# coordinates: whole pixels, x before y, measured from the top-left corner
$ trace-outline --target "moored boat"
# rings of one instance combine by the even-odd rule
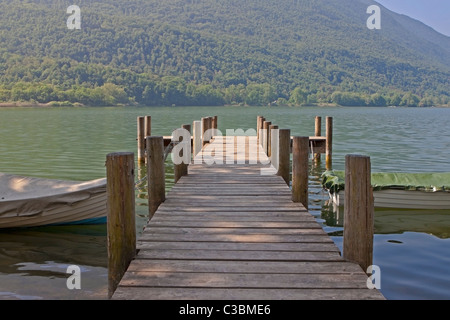
[[[49,225],[74,224],[94,224],[106,222],[106,178],[83,182],[77,181],[70,181],[29,177],[0,173],[0,228],[31,227]]]
[[[372,173],[371,178],[371,182],[373,189],[374,203],[374,207],[379,208],[421,209],[429,209],[433,210],[450,209],[450,173]],[[331,202],[336,206],[343,206],[345,197],[345,173],[342,171],[326,171],[322,176],[322,186],[329,192]]]

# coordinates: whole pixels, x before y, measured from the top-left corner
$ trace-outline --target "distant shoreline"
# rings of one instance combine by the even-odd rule
[[[56,107],[99,107],[92,105],[86,105],[79,103],[63,102],[53,101],[48,103],[24,102],[0,102],[0,108],[33,108]],[[407,106],[345,106],[329,103],[320,103],[316,104],[312,104],[293,106],[295,105],[275,105],[259,106],[262,107],[317,107],[321,108],[326,107],[350,107],[393,108],[410,108]],[[119,104],[117,105],[103,106],[106,107],[125,107],[129,106],[146,107],[151,107],[153,106],[138,105],[140,104],[127,105]],[[412,108],[450,108],[450,105],[435,105],[437,106],[421,107],[409,107]],[[246,107],[251,105],[231,105],[227,104],[222,106],[213,106],[218,108],[223,107],[237,107],[241,106]],[[191,106],[176,106],[179,107],[193,107]]]

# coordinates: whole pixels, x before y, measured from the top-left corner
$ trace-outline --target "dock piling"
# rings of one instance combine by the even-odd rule
[[[347,260],[358,263],[365,272],[372,263],[373,251],[374,217],[373,194],[371,183],[371,170],[370,157],[358,155],[347,155],[345,166],[345,194],[344,217],[343,256]]]
[[[135,210],[135,190],[134,173],[135,169],[134,158],[134,153],[112,153],[107,155],[106,163],[107,173],[107,239],[108,261],[108,295],[111,297],[131,261],[135,257],[136,251],[136,233]]]
[[[292,201],[302,203],[307,210],[308,208],[308,183],[309,177],[308,170],[309,141],[309,137],[303,137],[293,136],[292,159]]]
[[[333,118],[331,117],[326,117],[326,169],[331,171],[332,167],[332,155],[333,125]]]
[[[174,164],[174,183],[177,183],[180,178],[188,174],[188,164],[190,163],[191,157],[191,151],[190,143],[191,143],[190,139],[191,125],[187,124],[184,125],[182,125],[182,129],[183,129],[189,132],[189,141],[184,141],[183,135],[182,135],[178,138],[182,139],[178,142],[183,143],[183,148],[181,148],[179,156],[184,160],[182,162],[178,164]],[[184,155],[184,150],[188,150],[189,156],[188,155]],[[186,164],[186,159],[189,159]]]
[[[162,136],[150,136],[146,138],[147,150],[147,172],[149,216],[149,220],[151,219],[161,203],[165,201],[165,175],[164,152],[164,141]]]
[[[316,116],[315,121],[315,137],[320,137],[322,133],[321,134],[322,121],[322,117],[318,116]],[[321,158],[321,154],[319,153],[314,153],[313,158],[315,162],[320,162]]]
[[[278,129],[278,126],[273,124],[269,126],[268,137],[267,155],[270,159],[271,158],[272,150],[272,130],[277,129]]]
[[[290,183],[290,144],[291,140],[290,129],[279,129],[278,150],[278,170],[277,174],[283,178],[287,185],[291,184]]]
[[[137,157],[138,162],[144,163],[145,161],[145,129],[146,131],[145,124],[145,117],[137,117]]]
[[[202,136],[201,125],[201,121],[194,121],[193,124],[193,157],[197,156],[197,154],[201,151],[202,147]]]

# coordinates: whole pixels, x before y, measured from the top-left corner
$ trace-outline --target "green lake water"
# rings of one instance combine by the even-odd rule
[[[256,116],[262,115],[282,128],[290,128],[292,135],[314,135],[314,116],[323,116],[323,135],[325,131],[325,116],[332,116],[334,120],[333,155],[333,169],[344,170],[345,154],[357,153],[371,156],[372,172],[450,172],[450,132],[448,125],[450,109],[430,108],[343,108],[235,107],[164,107],[159,108],[113,107],[105,108],[0,108],[0,172],[22,175],[72,180],[89,180],[106,176],[105,162],[107,153],[122,151],[136,152],[136,116],[152,115],[152,135],[170,135],[175,128],[206,116],[219,116],[219,130],[256,128]],[[46,227],[16,230],[0,230],[0,299],[107,299],[107,274],[106,225],[90,226],[70,226]],[[381,268],[381,292],[389,299],[450,299],[450,210],[435,211],[423,210],[375,210],[374,263]],[[319,184],[320,174],[325,170],[323,161],[318,166],[310,165],[310,211],[337,244],[342,249],[342,212],[337,213],[327,206],[328,197]],[[67,290],[66,282],[70,274],[66,273],[68,265],[78,265],[81,269],[81,290]],[[146,190],[136,193],[138,233],[146,221]],[[173,172],[169,162],[167,168],[167,189],[172,186]]]

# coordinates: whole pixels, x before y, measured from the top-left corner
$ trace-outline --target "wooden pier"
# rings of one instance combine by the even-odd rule
[[[344,259],[336,245],[301,203],[293,201],[292,191],[278,170],[273,167],[262,144],[256,136],[244,137],[214,137],[194,158],[194,164],[189,165],[188,174],[181,177],[171,190],[165,196],[137,242],[135,255],[111,296],[112,299],[188,300],[264,300],[385,299],[378,290],[368,288],[368,276],[358,264]],[[212,157],[218,162],[222,159],[223,164],[206,164],[204,159]],[[239,145],[236,141],[246,141]],[[234,161],[230,164],[231,154]]]

